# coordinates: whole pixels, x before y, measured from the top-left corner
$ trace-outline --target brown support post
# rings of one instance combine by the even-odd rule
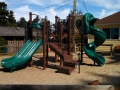
[[[48,65],[48,52],[49,54],[48,47],[49,49],[48,45],[49,33],[49,32],[48,28],[49,30],[48,25],[46,20],[46,26],[45,24],[46,31],[45,29],[46,35],[45,33],[46,39],[46,65]]]
[[[29,15],[30,24],[32,24],[32,12],[30,12]]]
[[[57,54],[55,52],[55,62],[57,62]]]
[[[30,26],[32,23],[32,12],[30,12],[29,14]],[[33,59],[32,61],[32,57],[31,59],[30,57],[29,66],[32,67]],[[30,31],[31,31],[31,30],[30,29]]]
[[[56,39],[57,35],[57,26],[58,18],[59,17],[55,16],[55,32],[56,30],[55,34],[55,38],[57,41],[57,37]],[[58,57],[56,53],[55,54],[55,62],[57,62]]]
[[[16,46],[13,46],[13,53],[17,52],[16,51]],[[15,43],[15,39],[14,37],[14,41]]]
[[[68,53],[70,56],[71,52],[71,14],[69,14],[68,25]]]
[[[55,32],[56,30],[55,36],[57,36],[57,26],[58,20],[58,16],[55,16]]]
[[[45,30],[46,32],[46,26],[45,22],[43,22],[42,31],[43,35],[42,33],[43,41],[43,70],[46,69],[46,36],[45,36],[46,34]]]
[[[62,37],[63,25],[64,24],[60,23],[60,46],[62,49]],[[62,66],[62,57],[60,57],[60,66]]]
[[[81,35],[81,64],[83,61],[83,53],[84,41],[83,32]]]

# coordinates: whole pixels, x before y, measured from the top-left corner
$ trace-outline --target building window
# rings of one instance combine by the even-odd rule
[[[119,39],[119,28],[104,28],[103,30],[107,35],[107,39]]]
[[[111,28],[111,39],[119,39],[119,28]]]
[[[107,34],[107,38],[105,39],[110,39],[110,28],[104,28],[103,31]]]

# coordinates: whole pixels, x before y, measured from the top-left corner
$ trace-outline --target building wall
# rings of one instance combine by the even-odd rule
[[[4,40],[24,40],[24,37],[20,37],[10,36],[3,36],[2,37],[6,39]]]
[[[112,46],[113,50],[115,46],[120,45],[120,40],[109,40],[105,39],[107,40],[102,44],[113,44],[113,48]],[[98,46],[100,47],[96,48],[96,50],[101,51],[110,51],[110,46]],[[89,43],[90,42],[94,41],[94,39],[89,39]]]
[[[115,46],[120,45],[120,24],[110,24],[108,25],[96,25],[98,29],[99,27],[99,29],[106,28],[119,28],[119,35],[118,39],[106,39],[104,43],[102,44],[113,44],[113,50]],[[96,48],[96,50],[101,51],[110,51],[110,47],[108,46],[98,46],[100,47]],[[94,41],[94,36],[92,35],[88,35],[88,42],[90,42]]]

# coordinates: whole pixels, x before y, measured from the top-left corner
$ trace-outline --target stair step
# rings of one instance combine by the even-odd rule
[[[59,46],[54,43],[50,43],[49,46],[53,52],[54,51],[59,57],[62,57],[64,61],[71,61],[73,59],[72,55],[67,55],[67,51],[63,51]]]
[[[57,55],[61,56],[59,55],[62,53],[62,49],[54,43],[50,43],[49,46],[53,52],[54,51]]]
[[[63,57],[64,61],[72,61],[73,59],[72,55],[63,55],[64,59]]]
[[[69,36],[67,35],[69,34],[64,33],[62,36],[62,39]],[[56,35],[55,34],[51,34],[51,36],[56,37]],[[58,35],[57,34],[57,36],[58,36]]]
[[[63,55],[67,55],[67,51],[63,51],[62,53]]]
[[[63,38],[68,37],[68,34],[64,33],[66,34],[62,35],[62,39],[65,39]]]
[[[75,65],[79,62],[75,60],[71,60],[73,61],[65,61],[63,62],[63,66],[65,66],[74,67],[75,69]]]
[[[58,66],[57,69],[59,73],[71,74],[71,73],[75,68],[74,67],[64,66]]]

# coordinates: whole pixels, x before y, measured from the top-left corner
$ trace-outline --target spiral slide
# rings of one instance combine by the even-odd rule
[[[1,61],[1,66],[7,69],[11,69],[12,70],[16,68],[16,67],[24,64],[30,60],[30,59],[37,50],[38,49],[41,44],[42,46],[42,39],[41,39],[37,42],[33,42],[30,40],[27,41],[21,48],[18,53],[17,53],[13,56],[9,58],[6,58]]]
[[[87,56],[97,63],[99,66],[103,66],[105,62],[105,58],[104,57],[97,54],[96,52],[96,48],[102,44],[103,44],[106,39],[106,33],[103,31],[97,28],[96,29],[95,22],[97,21],[97,17],[96,19],[92,14],[88,13],[86,13],[83,18],[84,20],[84,33],[85,35],[90,34],[94,35],[94,41],[90,43],[88,43],[85,47],[84,45],[84,50]]]

